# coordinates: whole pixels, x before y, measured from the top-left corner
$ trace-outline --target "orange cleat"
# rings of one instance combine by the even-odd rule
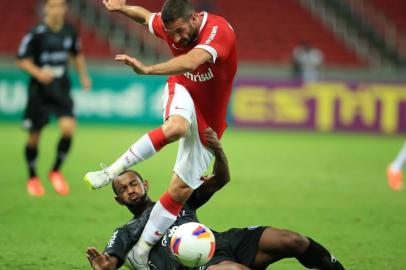
[[[36,177],[31,177],[27,182],[27,191],[31,196],[35,196],[39,197],[44,196],[45,192],[45,191],[39,178],[40,177],[34,176]]]
[[[69,187],[62,174],[58,171],[51,171],[48,175],[48,176],[53,187],[55,191],[61,195],[68,195],[69,193]]]
[[[395,170],[390,166],[388,166],[387,169],[387,179],[389,187],[394,191],[399,191],[403,189],[403,178],[402,171]]]

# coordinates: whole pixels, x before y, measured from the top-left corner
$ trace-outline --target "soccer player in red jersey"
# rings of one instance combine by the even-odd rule
[[[188,0],[166,0],[160,13],[152,13],[140,6],[127,6],[124,0],[104,0],[103,2],[108,10],[117,11],[148,27],[149,31],[166,42],[175,56],[168,61],[154,65],[147,66],[135,58],[124,55],[117,55],[115,59],[131,67],[136,73],[147,75],[169,75],[163,97],[163,115],[164,125],[147,133],[136,142],[117,160],[113,164],[102,171],[90,172],[85,175],[85,181],[94,189],[107,185],[118,175],[129,167],[149,158],[169,143],[180,140],[178,154],[169,188],[154,207],[149,220],[135,248],[139,260],[137,269],[148,269],[147,258],[151,248],[174,222],[180,210],[194,190],[203,183],[201,177],[214,156],[204,145],[205,141],[203,134],[205,128],[210,127],[221,137],[226,127],[226,112],[233,81],[237,68],[236,37],[233,29],[224,18],[204,12],[198,14]]]

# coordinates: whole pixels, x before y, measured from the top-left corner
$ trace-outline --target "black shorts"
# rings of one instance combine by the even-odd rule
[[[64,116],[74,117],[73,110],[73,101],[70,95],[70,83],[68,79],[59,79],[46,86],[39,84],[36,82],[31,81],[29,88],[29,91],[27,104],[23,118],[23,127],[29,130],[39,130],[49,122],[50,116],[53,115],[58,118]]]
[[[208,266],[216,264],[223,261],[232,261],[246,266],[251,268],[258,250],[258,244],[263,231],[268,227],[256,226],[255,227],[241,228],[233,228],[225,232],[215,234],[216,238],[216,249],[215,253],[213,257],[204,267],[199,269],[205,270]]]

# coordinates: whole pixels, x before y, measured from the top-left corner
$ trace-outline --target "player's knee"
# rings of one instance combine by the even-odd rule
[[[287,232],[284,238],[284,244],[286,248],[290,250],[289,254],[295,255],[302,254],[307,248],[309,244],[309,240],[305,237],[298,233],[294,232]]]
[[[168,123],[164,124],[163,129],[164,135],[165,133],[166,138],[172,141],[176,140],[187,135],[189,131],[189,124],[186,119],[181,118],[177,117],[179,118],[174,118],[169,121]]]

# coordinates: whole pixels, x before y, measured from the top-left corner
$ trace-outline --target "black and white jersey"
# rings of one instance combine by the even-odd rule
[[[176,262],[170,250],[170,240],[177,227],[185,223],[192,222],[199,222],[196,213],[196,209],[202,205],[210,198],[212,194],[208,196],[200,191],[201,187],[195,190],[180,212],[176,221],[167,231],[160,241],[152,249],[149,256],[149,261],[151,270],[157,269],[162,270],[183,270],[188,269]],[[149,218],[152,208],[145,211],[139,216],[133,218],[125,225],[115,230],[104,251],[105,252],[118,258],[119,262],[118,268],[125,262],[127,255],[138,240]]]
[[[65,23],[63,27],[57,32],[55,32],[48,27],[45,23],[41,22],[26,34],[22,40],[18,50],[17,57],[20,59],[27,58],[31,58],[36,65],[42,68],[48,68],[53,74],[55,79],[59,79],[67,76],[68,59],[70,55],[77,55],[80,51],[80,42],[75,29],[69,24]]]
[[[196,210],[188,204],[186,204],[181,211],[174,225],[170,227],[166,233],[158,243],[153,248],[150,253],[149,261],[151,270],[154,269],[178,270],[187,269],[177,263],[170,251],[169,246],[172,235],[181,224],[192,222],[199,222],[196,215]],[[117,229],[113,234],[104,251],[110,255],[116,256],[119,260],[119,267],[123,264],[126,259],[127,254],[137,242],[149,218],[152,208],[151,208],[143,212],[142,216],[135,217],[125,225]]]

